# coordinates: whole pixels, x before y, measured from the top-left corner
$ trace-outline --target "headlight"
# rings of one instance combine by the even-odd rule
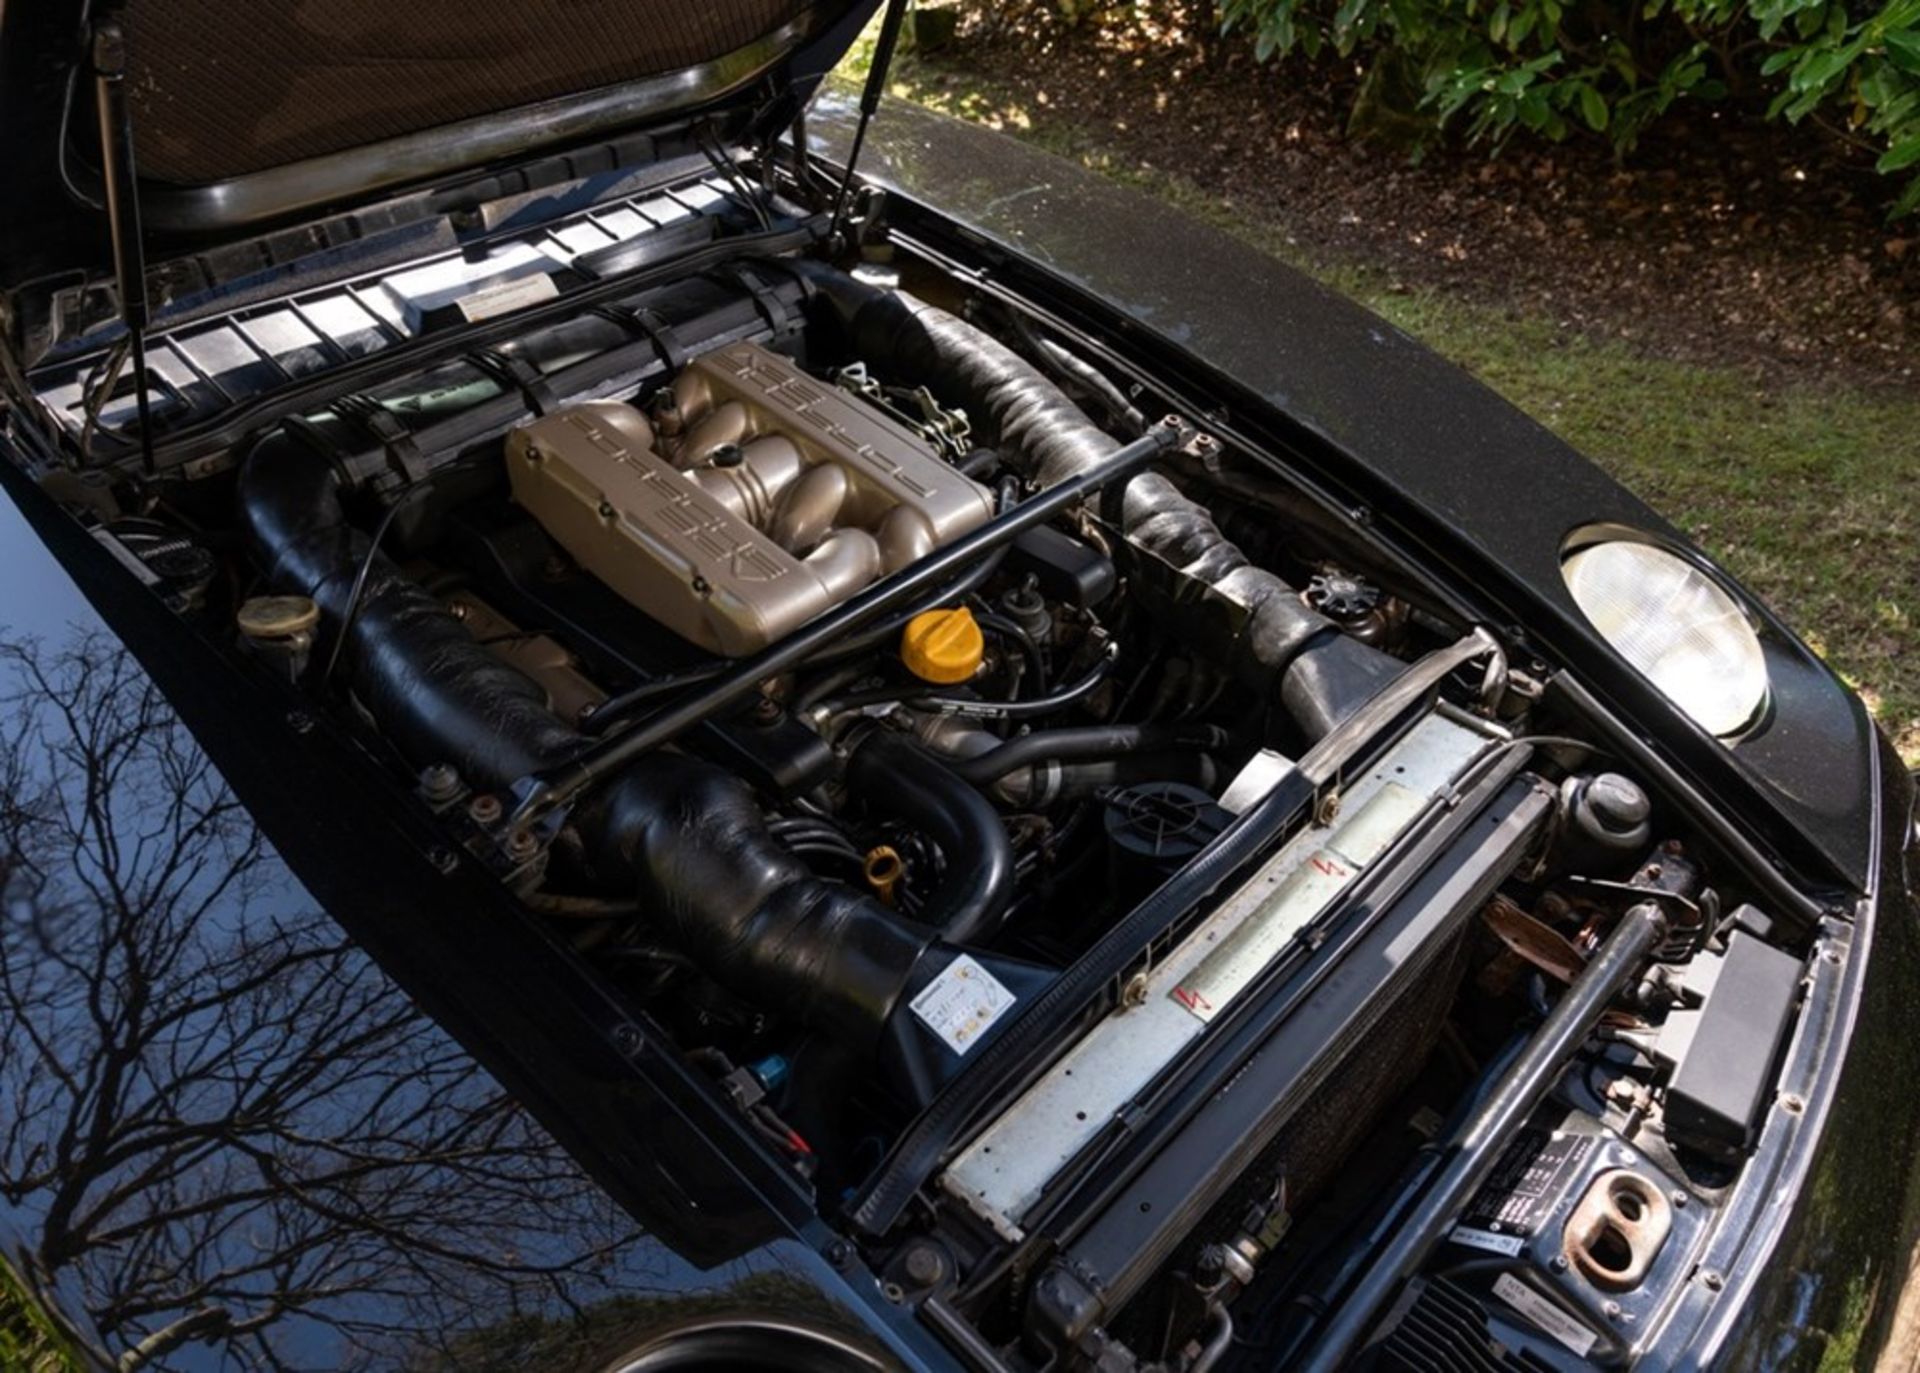
[[[1674,703],[1708,731],[1723,737],[1737,734],[1753,722],[1767,702],[1768,680],[1761,644],[1742,609],[1710,576],[1679,556],[1652,545],[1628,541],[1609,541],[1582,547],[1565,558],[1561,570],[1572,597],[1600,634]]]

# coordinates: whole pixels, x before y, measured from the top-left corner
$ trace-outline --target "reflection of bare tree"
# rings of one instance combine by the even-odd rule
[[[139,667],[118,646],[90,637],[54,653],[35,643],[0,643],[0,1195],[26,1231],[35,1280],[80,1301],[107,1355],[130,1373],[206,1345],[244,1367],[344,1367],[395,1358],[404,1331],[455,1332],[517,1312],[569,1318],[607,1291],[595,1283],[626,1231],[559,1152],[303,895]]]

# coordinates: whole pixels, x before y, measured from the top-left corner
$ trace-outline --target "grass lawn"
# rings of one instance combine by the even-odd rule
[[[78,1373],[82,1367],[53,1321],[31,1296],[19,1275],[4,1255],[0,1255],[0,1369],[8,1373]]]
[[[1776,609],[1863,694],[1910,764],[1920,765],[1920,439],[1920,395],[1832,385],[1770,386],[1737,369],[1646,356],[1621,343],[1584,337],[1549,320],[1452,293],[1398,286],[1380,266],[1319,256],[1272,220],[1236,208],[1229,198],[1169,174],[1139,170],[1058,109],[1043,109],[965,69],[963,44],[936,64],[904,56],[895,63],[891,93],[1019,136],[1147,193],[1155,194],[1351,296],[1476,375],[1602,465],[1685,529]],[[871,42],[855,49],[842,73],[863,73]]]

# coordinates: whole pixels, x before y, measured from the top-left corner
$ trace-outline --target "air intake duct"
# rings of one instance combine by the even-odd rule
[[[1146,471],[1111,493],[1102,512],[1125,535],[1134,583],[1160,621],[1175,635],[1230,666],[1237,678],[1265,695],[1278,688],[1281,702],[1308,738],[1317,740],[1400,670],[1398,661],[1352,638],[1303,604],[1296,588],[1252,563],[1220,530],[1207,510],[1158,472]],[[790,263],[845,335],[851,351],[902,384],[927,386],[944,405],[965,408],[981,441],[994,445],[1008,464],[1044,489],[1100,465],[1121,446],[1035,367],[979,328],[903,292],[878,289],[816,262]]]
[[[820,879],[769,833],[750,787],[729,773],[686,755],[654,754],[629,765],[577,817],[594,879],[611,888],[637,893],[640,907],[718,983],[785,1016],[861,1045],[873,1043],[899,1004],[941,971],[960,952],[937,929],[905,919],[862,893]],[[243,521],[253,551],[275,589],[315,599],[328,640],[340,634],[361,564],[368,572],[341,652],[340,671],[360,704],[416,765],[449,763],[477,788],[503,790],[527,775],[561,765],[587,746],[588,740],[548,710],[541,687],[482,646],[443,604],[404,575],[344,514],[340,473],[324,455],[281,430],[268,435],[249,454],[238,481]],[[1005,893],[997,882],[937,904],[974,922],[991,917]],[[976,952],[975,959],[1030,987],[1038,970]],[[889,1027],[891,1038],[913,1040],[913,1026]],[[955,881],[970,880],[965,864],[955,864]]]

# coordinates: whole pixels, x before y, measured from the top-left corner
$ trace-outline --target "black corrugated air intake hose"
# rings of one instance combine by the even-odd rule
[[[744,998],[810,1025],[868,1041],[877,1033],[930,949],[941,948],[934,929],[907,920],[854,889],[823,881],[771,836],[748,785],[717,767],[679,754],[645,757],[615,778],[580,821],[598,877],[638,892],[641,908],[714,979]],[[442,603],[406,577],[383,553],[374,555],[341,658],[340,672],[371,716],[414,764],[451,763],[476,788],[495,790],[573,757],[587,740],[550,711],[538,684],[485,649]],[[238,480],[243,521],[253,549],[275,589],[312,596],[329,633],[337,633],[371,539],[346,519],[339,473],[326,456],[285,429],[266,436],[249,454]]]
[[[1399,661],[1354,639],[1303,604],[1296,588],[1254,564],[1223,535],[1206,509],[1157,472],[1147,471],[1108,495],[1119,507],[1107,512],[1135,551],[1132,570],[1139,595],[1173,633],[1230,666],[1236,677],[1264,695],[1278,682],[1282,703],[1309,739],[1317,739],[1400,670]],[[1005,461],[1044,489],[1098,465],[1121,446],[1036,368],[979,328],[905,293],[872,287],[822,263],[788,263],[830,308],[853,352],[897,383],[927,386],[943,404],[966,409],[977,437],[996,446]]]

